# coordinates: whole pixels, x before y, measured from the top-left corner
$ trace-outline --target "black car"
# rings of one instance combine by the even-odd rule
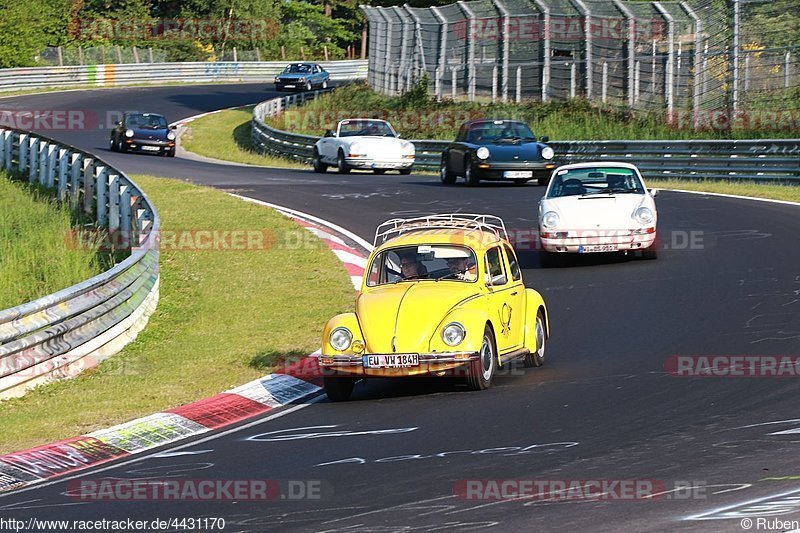
[[[294,63],[286,66],[284,70],[276,76],[274,81],[276,90],[281,91],[285,89],[304,90],[310,91],[314,88],[327,89],[331,75],[317,63]]]
[[[110,150],[119,152],[134,151],[150,153],[171,157],[175,157],[176,137],[174,127],[170,127],[163,115],[149,113],[125,113],[120,121],[115,122],[115,127],[111,130],[110,141]]]
[[[545,135],[538,140],[527,125],[521,121],[484,119],[469,121],[461,126],[455,140],[443,151],[440,168],[440,177],[443,184],[453,184],[458,176],[463,176],[467,184],[471,186],[479,184],[480,180],[496,180],[509,181],[515,184],[523,184],[532,179],[537,179],[539,184],[546,185],[552,170],[557,165],[552,161],[554,154],[553,149],[547,145],[548,139]]]

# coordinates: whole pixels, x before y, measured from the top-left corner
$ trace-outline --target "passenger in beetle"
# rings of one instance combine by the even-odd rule
[[[428,273],[426,268],[418,259],[416,255],[412,254],[401,256],[400,262],[402,278],[405,279],[423,279],[428,277]]]
[[[467,257],[457,257],[453,258],[449,258],[446,260],[450,273],[447,277],[450,277],[462,280],[473,281],[477,279],[477,265],[469,261]]]

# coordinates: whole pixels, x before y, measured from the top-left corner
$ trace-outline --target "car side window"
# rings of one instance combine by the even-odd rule
[[[519,281],[521,278],[521,273],[519,265],[516,257],[512,249],[508,245],[504,245],[503,247],[508,260],[508,262],[513,282],[514,281]]]
[[[489,275],[489,281],[493,286],[504,285],[508,282],[507,278],[504,273],[501,251],[500,247],[496,247],[489,250],[486,254],[486,270]]]

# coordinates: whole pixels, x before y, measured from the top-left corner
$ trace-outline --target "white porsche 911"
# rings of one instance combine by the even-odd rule
[[[588,162],[567,165],[556,168],[544,196],[539,203],[539,225],[540,255],[545,266],[551,266],[560,253],[630,252],[639,250],[643,258],[652,259],[657,257],[656,242],[657,213],[654,199],[658,190],[648,190],[637,167],[629,163],[603,162]]]
[[[328,166],[335,166],[340,173],[347,174],[352,169],[371,170],[377,174],[382,174],[389,170],[397,170],[402,174],[410,174],[415,160],[415,148],[412,142],[401,139],[389,123],[383,120],[358,118],[339,121],[336,131],[328,130],[323,138],[316,142],[312,162],[314,171],[319,173],[326,172]]]

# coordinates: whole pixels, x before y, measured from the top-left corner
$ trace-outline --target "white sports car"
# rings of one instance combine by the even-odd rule
[[[315,145],[312,163],[315,172],[321,173],[326,171],[329,166],[335,166],[340,173],[347,174],[352,169],[372,170],[377,174],[382,174],[389,170],[397,170],[402,174],[410,174],[415,160],[415,148],[412,142],[401,139],[389,123],[383,120],[371,119],[349,119],[340,121],[335,132],[330,130]]]
[[[629,163],[601,162],[589,162],[566,165],[555,169],[545,195],[539,202],[539,234],[542,262],[546,267],[554,263],[558,253],[626,252],[639,251],[644,258],[656,259],[656,236],[657,214],[654,198],[658,190],[648,190],[637,167]]]

